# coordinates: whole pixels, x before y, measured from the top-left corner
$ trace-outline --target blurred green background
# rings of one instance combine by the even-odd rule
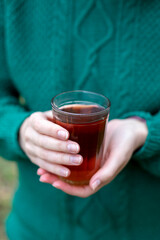
[[[6,217],[8,214],[11,208],[12,200],[14,192],[16,187],[17,181],[17,170],[16,165],[14,162],[8,161],[5,160],[0,157],[0,240],[6,240],[5,228],[4,226]]]

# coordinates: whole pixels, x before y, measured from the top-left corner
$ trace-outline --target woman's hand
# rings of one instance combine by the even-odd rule
[[[105,185],[111,182],[125,166],[126,166],[135,150],[141,147],[144,143],[148,134],[148,130],[145,122],[133,118],[129,118],[124,120],[120,120],[116,119],[109,122],[106,134],[105,147],[105,160],[104,164],[90,180],[89,185],[83,186],[76,186],[70,185],[65,182],[61,180],[55,175],[48,172],[40,168],[37,173],[41,176],[40,181],[52,184],[55,187],[71,195],[82,197],[87,197],[93,194]]]
[[[20,129],[19,134],[19,142],[21,147],[26,154],[33,163],[47,171],[48,171],[59,176],[68,177],[71,171],[66,167],[61,165],[77,165],[81,164],[83,160],[82,156],[78,155],[80,148],[78,144],[72,141],[68,140],[69,136],[69,132],[65,129],[58,125],[53,123],[52,119],[53,119],[51,111],[46,112],[38,112],[34,113],[24,121]]]

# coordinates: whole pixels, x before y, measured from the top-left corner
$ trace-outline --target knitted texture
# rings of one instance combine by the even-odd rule
[[[14,198],[12,211],[7,221],[7,234],[10,240],[60,240],[81,239],[86,240],[105,239],[118,240],[133,240],[137,239],[154,240],[159,240],[160,192],[160,93],[160,30],[160,0],[136,0],[108,0],[69,0],[46,1],[34,0],[1,0],[0,5],[0,155],[9,160],[16,161],[19,169],[19,185]],[[111,102],[110,120],[116,118],[127,118],[133,116],[145,118],[149,132],[145,145],[135,153],[127,166],[111,183],[92,196],[86,199],[82,199],[68,195],[46,184],[40,183],[36,174],[37,166],[33,165],[21,149],[18,142],[18,133],[23,120],[35,111],[45,111],[51,109],[50,101],[53,96],[61,92],[76,89],[88,90],[100,93],[110,98]],[[24,100],[23,104],[19,99],[21,95]]]

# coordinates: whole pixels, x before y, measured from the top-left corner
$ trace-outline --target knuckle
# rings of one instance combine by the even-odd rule
[[[39,137],[37,140],[37,144],[41,147],[45,146],[44,145],[43,137]]]
[[[25,139],[27,143],[30,139],[31,133],[30,128],[27,128],[25,132]]]
[[[37,151],[37,156],[43,159],[46,159],[46,153],[43,149],[39,148]]]
[[[26,152],[29,153],[30,153],[30,144],[27,142],[26,141],[25,148]]]
[[[41,124],[41,121],[39,119],[35,119],[34,122],[33,126],[35,130],[39,132],[39,130],[40,132],[42,128]]]
[[[64,147],[62,142],[61,141],[57,141],[56,144],[56,149],[61,151],[64,150]]]
[[[65,154],[61,154],[61,161],[65,164],[69,164],[70,163],[69,156]]]
[[[67,158],[66,154],[60,153],[62,154],[58,154],[57,157],[58,161],[63,164],[68,164],[69,163],[69,159]]]
[[[41,129],[40,113],[39,112],[33,113],[30,118],[31,119],[31,123],[34,129],[38,131]]]
[[[52,157],[52,162],[57,163],[61,163],[61,154],[60,154],[56,152],[55,151]]]
[[[30,115],[30,120],[33,121],[34,121],[35,118],[36,120],[37,116],[38,114],[39,116],[38,112],[35,112]]]

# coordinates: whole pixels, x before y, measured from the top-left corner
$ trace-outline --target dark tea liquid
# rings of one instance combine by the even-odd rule
[[[67,116],[63,118],[63,122],[58,120],[54,118],[54,122],[68,130],[70,134],[70,140],[77,142],[80,146],[80,150],[79,154],[83,155],[83,163],[79,166],[66,166],[72,171],[69,177],[63,179],[63,180],[76,185],[81,185],[88,184],[90,179],[99,168],[100,168],[102,160],[103,150],[103,142],[106,122],[106,118],[103,117],[102,120],[91,122],[89,122],[92,116],[88,116],[88,123],[79,123],[80,124],[71,123]],[[71,113],[84,114],[88,114],[102,111],[104,108],[100,106],[96,105],[87,105],[74,104],[68,105],[60,108],[62,111]],[[86,122],[87,122],[87,115],[86,117]]]

